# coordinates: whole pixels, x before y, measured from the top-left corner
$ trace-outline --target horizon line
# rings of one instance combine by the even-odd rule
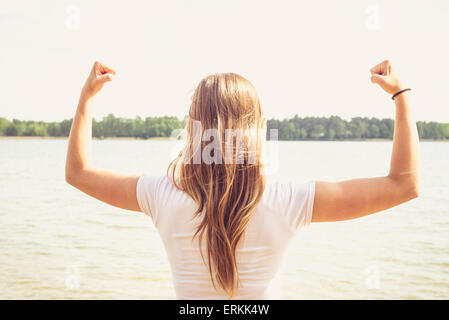
[[[386,119],[395,121],[395,118],[380,117],[368,116],[353,116],[349,119],[338,115],[323,116],[318,115],[314,115],[300,116],[297,114],[290,117],[276,118],[274,117],[266,118],[266,120],[276,120],[280,121],[293,119],[296,118],[300,119],[313,118],[324,118],[328,119],[333,117],[337,117],[345,121],[349,122],[356,118],[369,119],[374,119],[381,120]],[[113,113],[109,113],[101,118],[92,117],[92,120],[103,119],[111,115],[118,119],[133,119],[140,118],[144,120],[147,118],[176,118],[181,121],[183,121],[189,115],[187,114],[181,117],[174,115],[145,116],[137,115],[133,117],[129,117],[117,116]],[[61,120],[41,120],[29,119],[9,118],[1,116],[0,115],[0,119],[4,119],[11,122],[14,120],[23,121],[41,122],[45,123],[60,122],[67,120],[73,120],[73,117],[69,118],[65,118]],[[431,123],[445,124],[449,124],[449,122],[441,122],[433,120],[423,120],[415,119],[416,122]]]

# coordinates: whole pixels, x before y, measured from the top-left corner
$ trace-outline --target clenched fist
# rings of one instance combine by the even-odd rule
[[[100,90],[101,90],[105,82],[112,81],[113,77],[116,73],[114,70],[105,65],[101,63],[96,61],[93,66],[88,78],[85,83],[81,95],[85,98],[90,98],[94,96]]]
[[[403,89],[401,84],[399,80],[394,71],[390,61],[386,60],[381,63],[377,65],[370,69],[371,75],[371,82],[377,84],[385,91],[390,94],[394,94]]]

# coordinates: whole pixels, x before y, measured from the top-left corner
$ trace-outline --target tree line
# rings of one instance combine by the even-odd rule
[[[270,129],[277,129],[279,140],[348,140],[371,139],[392,139],[394,128],[394,120],[362,117],[355,117],[348,121],[337,116],[325,117],[300,117],[296,116],[284,120],[271,119],[267,120],[268,135]],[[129,137],[146,139],[156,137],[169,137],[173,131],[184,127],[186,118],[182,119],[167,116],[159,117],[149,117],[145,118],[137,117],[133,119],[116,117],[112,113],[98,121],[93,118],[92,127],[93,137],[100,138]],[[65,137],[69,135],[73,119],[64,120],[60,122],[26,121],[14,119],[10,121],[4,118],[0,118],[0,136],[31,136],[54,137]],[[428,122],[418,121],[417,126],[420,139],[429,139],[440,140],[449,139],[449,123]]]

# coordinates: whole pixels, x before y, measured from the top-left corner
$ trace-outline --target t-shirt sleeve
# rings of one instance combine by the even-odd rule
[[[136,191],[137,199],[139,206],[142,212],[151,217],[155,225],[157,224],[158,212],[158,200],[159,196],[158,193],[163,177],[159,176],[155,176],[141,175],[138,180],[137,185]]]
[[[312,220],[312,216],[314,200],[315,190],[315,181],[310,181],[308,182],[299,184],[295,183],[291,183],[287,185],[285,204],[286,204],[285,213],[289,224],[295,231],[310,224]]]

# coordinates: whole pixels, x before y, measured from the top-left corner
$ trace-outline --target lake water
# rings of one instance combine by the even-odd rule
[[[174,299],[170,269],[161,241],[150,219],[142,214],[120,210],[92,199],[66,184],[64,180],[64,166],[67,140],[0,140],[0,299]],[[284,299],[449,299],[449,143],[425,142],[421,144],[421,197],[398,207],[362,219],[333,223],[314,224],[299,231],[289,252],[281,278]],[[309,180],[334,180],[387,174],[392,142],[279,142],[279,165],[272,175],[281,180],[293,179],[299,182]],[[176,141],[132,141],[109,140],[93,142],[94,163],[98,166],[127,173],[164,174]]]

